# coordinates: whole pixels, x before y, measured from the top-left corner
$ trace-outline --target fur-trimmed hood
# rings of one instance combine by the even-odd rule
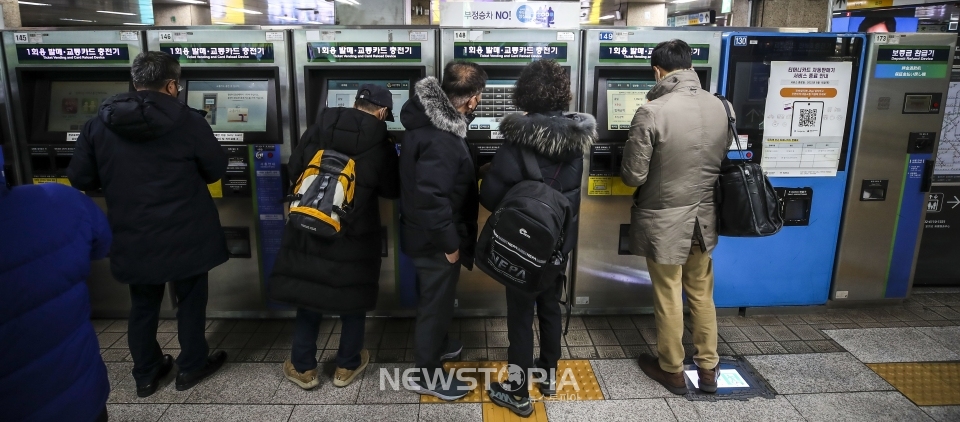
[[[563,158],[572,153],[587,153],[590,147],[597,139],[596,121],[594,117],[588,114],[580,113],[572,113],[566,114],[558,112],[547,114],[532,113],[528,114],[510,114],[501,121],[499,128],[507,142],[532,149],[540,154],[553,159]]]
[[[466,137],[468,124],[468,118],[461,113],[455,108],[441,88],[439,81],[434,77],[428,77],[416,83],[415,88],[415,96],[405,104],[401,112],[400,121],[407,130],[411,130],[430,125],[442,131],[451,133],[462,138]]]

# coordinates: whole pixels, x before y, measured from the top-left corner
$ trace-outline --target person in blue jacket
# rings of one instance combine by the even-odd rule
[[[86,195],[68,186],[53,183],[7,188],[2,171],[3,158],[0,152],[0,421],[106,421],[106,405],[110,390],[106,368],[101,357],[97,336],[90,321],[91,306],[86,280],[90,270],[90,261],[107,257],[112,238],[106,216]]]

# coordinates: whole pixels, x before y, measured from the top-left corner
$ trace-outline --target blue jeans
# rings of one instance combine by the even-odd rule
[[[322,317],[321,313],[298,307],[296,316],[292,343],[291,360],[296,370],[302,373],[316,368],[318,364],[316,356],[318,348],[316,343],[319,335],[319,329]],[[361,363],[360,353],[363,348],[365,329],[365,313],[340,315],[342,326],[338,351],[336,361],[338,367],[353,370],[359,367]]]

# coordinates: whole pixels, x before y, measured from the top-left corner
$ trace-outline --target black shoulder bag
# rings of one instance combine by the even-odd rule
[[[783,226],[779,197],[759,164],[745,161],[731,162],[726,156],[721,165],[721,171],[715,188],[718,214],[718,234],[722,236],[735,237],[761,237],[776,234]],[[736,131],[735,120],[731,114],[729,103],[722,95],[714,94],[723,103],[728,119],[728,130],[732,135],[739,151],[743,150]]]

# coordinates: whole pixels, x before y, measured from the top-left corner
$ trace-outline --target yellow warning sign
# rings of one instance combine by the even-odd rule
[[[625,185],[620,177],[612,176],[592,176],[588,178],[588,195],[595,196],[632,196],[636,188]]]
[[[61,177],[59,178],[33,178],[33,184],[53,183],[57,183],[62,184],[68,186],[72,186],[68,178]]]
[[[223,196],[222,184],[220,180],[213,183],[208,184],[208,188],[212,197],[215,198],[222,198]]]
[[[592,176],[588,178],[588,189],[587,194],[590,196],[608,196],[613,194],[611,183],[613,178],[611,177]]]

